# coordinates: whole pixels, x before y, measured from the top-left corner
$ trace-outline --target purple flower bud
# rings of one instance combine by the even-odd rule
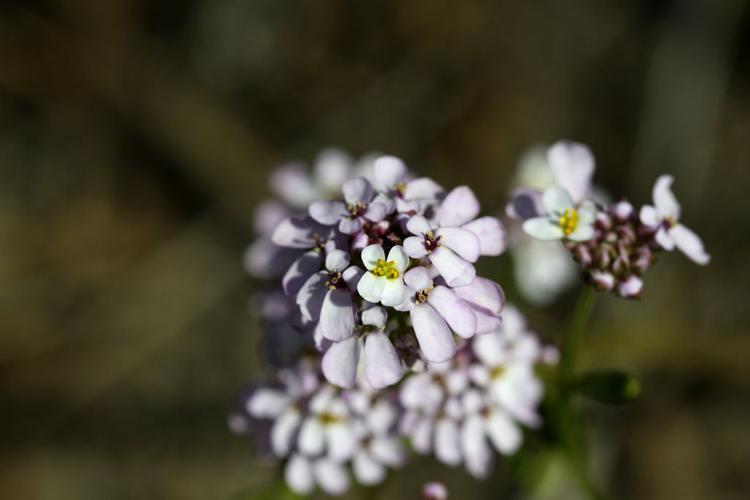
[[[611,212],[617,221],[622,223],[627,221],[631,219],[635,211],[633,206],[629,201],[623,200],[614,205],[611,209]]]
[[[590,277],[594,285],[601,290],[609,291],[613,289],[615,284],[615,277],[611,273],[600,271],[591,271]]]
[[[621,281],[618,285],[617,292],[621,297],[626,298],[638,298],[643,287],[643,281],[639,278],[633,275],[629,275],[625,280]]]
[[[448,492],[447,488],[443,483],[436,481],[425,483],[422,489],[421,496],[422,500],[447,500],[448,496]]]

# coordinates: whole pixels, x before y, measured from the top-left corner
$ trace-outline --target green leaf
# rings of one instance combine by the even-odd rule
[[[611,369],[602,369],[587,372],[578,377],[574,382],[573,389],[586,397],[599,402],[610,405],[619,406],[627,404],[633,401],[640,393],[641,389],[641,385],[638,379],[633,375],[623,371]]]

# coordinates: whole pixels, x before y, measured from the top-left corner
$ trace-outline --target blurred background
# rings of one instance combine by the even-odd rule
[[[702,236],[713,258],[709,268],[697,267],[680,255],[670,255],[650,271],[640,303],[599,296],[582,359],[583,366],[629,368],[643,379],[642,397],[623,409],[586,407],[595,474],[612,499],[746,499],[750,494],[750,269],[746,254],[750,244],[750,10],[743,0],[612,0],[305,2],[282,0],[4,0],[0,6],[0,497],[8,499],[257,498],[278,475],[274,467],[254,460],[248,440],[230,435],[225,422],[233,394],[248,380],[264,373],[258,352],[259,324],[248,299],[258,286],[242,270],[242,253],[253,237],[252,209],[269,194],[267,175],[281,160],[312,159],[319,149],[335,144],[357,155],[376,149],[404,157],[413,169],[448,186],[467,184],[475,189],[487,213],[501,213],[519,156],[531,145],[567,138],[589,143],[598,158],[597,180],[616,197],[625,195],[638,204],[649,201],[651,184],[660,173],[673,172],[686,223]],[[506,482],[510,466],[501,464],[490,482],[474,483],[464,474],[420,459],[392,477],[381,491],[354,489],[350,498],[414,498],[423,480],[442,477],[458,498],[519,498],[519,489]],[[546,309],[530,308],[517,296],[507,256],[487,261],[482,271],[499,281],[545,337],[557,339],[575,300],[575,291]],[[550,473],[533,498],[574,498],[563,473]]]

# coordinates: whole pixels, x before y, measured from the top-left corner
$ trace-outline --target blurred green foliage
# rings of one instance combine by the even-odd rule
[[[268,194],[265,179],[273,164],[291,158],[311,158],[322,146],[339,145],[357,154],[376,149],[403,156],[413,168],[447,185],[470,184],[490,213],[501,211],[517,158],[530,145],[568,137],[590,144],[598,159],[597,179],[613,193],[644,203],[658,173],[674,172],[686,222],[703,236],[714,261],[700,269],[678,255],[665,257],[648,275],[643,301],[629,302],[601,296],[582,346],[581,365],[588,369],[621,367],[640,375],[642,396],[622,410],[584,404],[596,476],[611,498],[668,499],[745,499],[750,493],[747,465],[750,454],[750,267],[747,262],[750,177],[750,12],[744,0],[536,1],[295,2],[284,0],[202,0],[153,2],[142,0],[27,0],[0,3],[0,416],[0,497],[33,499],[236,498],[274,495],[276,469],[253,458],[249,444],[228,434],[224,419],[233,394],[246,380],[264,373],[257,353],[258,327],[247,299],[257,285],[244,278],[240,256],[251,235],[251,208]],[[378,490],[354,489],[349,498],[415,498],[422,481],[443,478],[458,498],[518,498],[522,491],[534,498],[577,498],[568,472],[555,455],[533,452],[538,444],[529,439],[530,455],[502,462],[491,480],[481,484],[426,459],[417,459]],[[546,311],[524,308],[543,337],[558,340],[575,298],[567,297]],[[517,302],[507,256],[485,264],[483,272],[499,280]],[[523,490],[508,479],[521,475]]]

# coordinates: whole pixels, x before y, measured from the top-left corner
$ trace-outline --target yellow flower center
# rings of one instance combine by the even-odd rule
[[[377,260],[376,265],[372,272],[375,276],[382,277],[389,279],[395,279],[399,277],[400,273],[396,267],[396,263],[394,260],[388,261],[382,258]]]
[[[502,366],[498,365],[498,366],[493,367],[490,372],[490,378],[494,380],[495,380],[503,376],[505,370],[504,366]]]
[[[576,230],[578,223],[578,215],[577,211],[573,208],[566,208],[563,213],[559,216],[558,221],[558,225],[562,230],[565,236],[572,234]]]
[[[337,415],[327,412],[325,412],[318,415],[318,420],[324,425],[329,425],[339,423],[343,419]]]

